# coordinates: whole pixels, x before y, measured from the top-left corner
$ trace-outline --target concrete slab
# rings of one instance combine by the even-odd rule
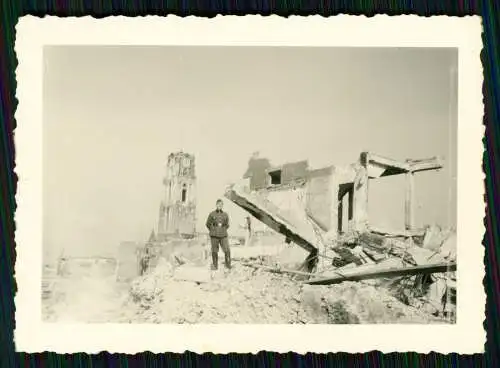
[[[276,205],[255,193],[251,193],[233,184],[226,192],[225,196],[274,230],[283,235],[295,243],[309,252],[316,252],[318,249],[318,242],[311,224],[306,221],[294,218],[289,214],[277,207]]]

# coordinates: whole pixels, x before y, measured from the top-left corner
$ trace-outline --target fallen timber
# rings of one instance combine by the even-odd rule
[[[327,285],[339,283],[346,281],[358,281],[377,278],[381,278],[407,276],[427,274],[451,272],[456,271],[456,262],[446,263],[430,264],[411,267],[398,267],[380,268],[375,266],[369,270],[359,270],[355,268],[341,272],[343,273],[338,272],[336,276],[306,280],[304,283],[314,285]]]

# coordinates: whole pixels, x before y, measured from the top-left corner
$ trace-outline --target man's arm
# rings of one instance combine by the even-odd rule
[[[226,229],[228,229],[230,227],[229,216],[226,212]]]
[[[207,224],[205,224],[208,230],[210,230],[212,222],[212,214],[210,213],[207,218],[206,223]]]

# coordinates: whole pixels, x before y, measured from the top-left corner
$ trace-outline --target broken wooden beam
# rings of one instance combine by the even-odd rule
[[[242,188],[232,185],[225,191],[225,197],[244,209],[272,229],[285,236],[286,239],[292,241],[309,252],[318,252],[317,241],[312,233],[312,228],[310,235],[300,227],[309,226],[309,223],[297,224],[285,214],[276,206],[269,201],[256,194],[247,192]]]
[[[456,271],[456,263],[441,263],[399,268],[392,267],[388,268],[384,267],[385,268],[374,267],[368,270],[364,269],[359,271],[355,268],[341,273],[339,271],[337,276],[323,278],[318,278],[305,281],[306,284],[317,285],[327,285],[339,283],[346,281],[358,281],[377,278],[397,277],[414,275],[438,273],[451,272]]]

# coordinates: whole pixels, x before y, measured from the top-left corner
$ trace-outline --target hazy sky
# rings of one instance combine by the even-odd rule
[[[457,52],[450,49],[387,49],[236,47],[86,47],[46,47],[44,57],[44,247],[54,255],[64,248],[67,254],[78,255],[112,254],[121,240],[145,240],[157,222],[160,201],[163,196],[162,180],[168,154],[181,149],[195,154],[198,180],[198,222],[201,230],[207,213],[222,194],[226,184],[241,178],[251,153],[258,150],[277,164],[287,161],[309,159],[311,167],[319,167],[333,163],[347,164],[357,160],[361,151],[368,150],[397,159],[444,156],[446,167],[440,173],[422,173],[416,179],[417,225],[432,223],[454,226],[456,213],[456,75],[449,73],[457,64]],[[404,223],[404,177],[393,177],[370,185],[370,213],[375,224],[400,229]],[[243,211],[226,201],[226,207],[235,225],[241,221]]]

